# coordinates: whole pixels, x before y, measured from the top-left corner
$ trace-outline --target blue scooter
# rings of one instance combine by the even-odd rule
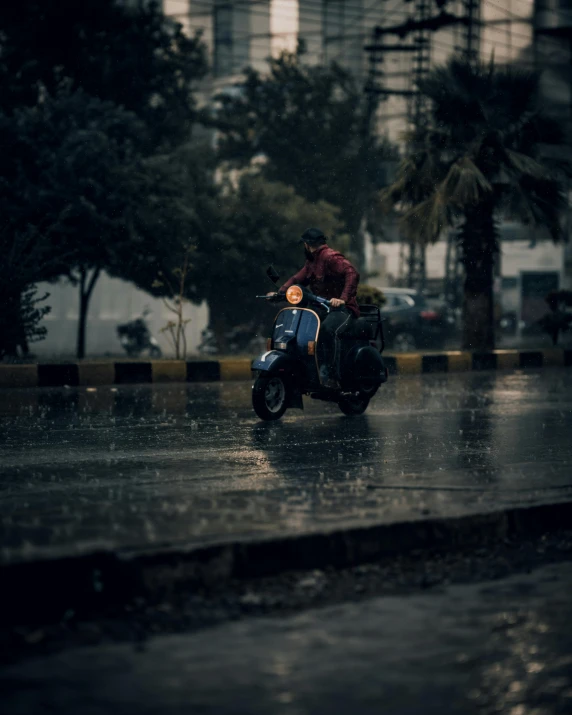
[[[289,304],[276,315],[271,338],[267,341],[267,351],[254,360],[252,368],[256,375],[252,395],[253,410],[264,421],[280,419],[288,408],[303,409],[303,394],[314,398],[337,403],[345,415],[358,415],[364,413],[380,386],[388,380],[388,372],[381,357],[385,344],[381,315],[378,306],[360,305],[361,318],[351,321],[351,325],[340,337],[340,389],[332,389],[322,384],[318,354],[319,335],[322,315],[332,309],[329,301],[313,294],[302,286],[293,285],[283,294],[278,293],[274,301],[285,301]],[[278,277],[270,266],[266,274],[276,283]]]

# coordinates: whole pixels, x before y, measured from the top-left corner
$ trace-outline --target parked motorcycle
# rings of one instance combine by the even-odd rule
[[[288,408],[303,409],[303,394],[313,398],[337,403],[345,415],[358,415],[364,413],[380,386],[388,380],[388,372],[383,362],[382,353],[385,345],[381,315],[378,306],[360,306],[362,317],[352,322],[350,327],[341,336],[340,389],[329,389],[322,384],[318,354],[318,345],[322,311],[329,312],[331,308],[329,301],[315,295],[300,285],[293,285],[283,294],[277,294],[276,301],[285,300],[289,305],[278,313],[273,326],[272,337],[268,339],[267,350],[254,361],[252,366],[257,375],[253,386],[252,403],[257,416],[267,421],[280,419]],[[278,278],[270,267],[267,274],[276,282]]]
[[[146,309],[141,316],[117,327],[117,333],[121,344],[129,357],[140,357],[143,353],[147,353],[150,358],[158,358],[162,357],[162,351],[156,339],[151,335],[145,319],[152,312]]]
[[[225,340],[229,354],[246,354],[253,355],[263,348],[265,340],[258,335],[260,327],[252,323],[231,327],[225,334]],[[201,332],[201,342],[198,347],[198,351],[202,354],[209,355],[213,355],[218,354],[219,350],[214,332],[209,326]]]
[[[201,341],[197,348],[199,353],[206,355],[214,355],[218,353],[218,348],[216,342],[216,338],[214,332],[211,328],[207,327],[201,331]]]

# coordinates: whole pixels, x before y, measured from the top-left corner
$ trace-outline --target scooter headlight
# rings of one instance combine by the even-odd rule
[[[303,298],[303,292],[300,287],[295,285],[290,287],[286,292],[286,298],[289,303],[293,305],[297,305],[302,302]]]

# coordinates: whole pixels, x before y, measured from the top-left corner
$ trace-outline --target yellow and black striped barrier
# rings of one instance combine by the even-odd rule
[[[252,359],[248,358],[197,361],[169,360],[143,361],[92,361],[19,365],[0,365],[0,388],[15,387],[95,386],[179,382],[208,382],[249,379],[252,373],[251,369]]]
[[[443,373],[488,370],[517,369],[551,367],[572,367],[572,350],[558,349],[541,349],[539,350],[498,350],[487,352],[454,351],[439,353],[421,354],[415,353],[399,354],[384,356],[384,360],[391,374],[408,374]]]
[[[176,382],[209,382],[247,380],[252,377],[251,358],[229,358],[220,360],[188,361],[166,360],[129,362],[123,361],[87,361],[56,364],[0,365],[0,388],[6,388],[119,385]],[[473,352],[455,351],[429,354],[411,353],[384,355],[384,360],[390,374],[397,375],[462,372],[467,371],[561,367],[572,367],[572,349],[542,349],[538,350],[499,350],[488,352]]]

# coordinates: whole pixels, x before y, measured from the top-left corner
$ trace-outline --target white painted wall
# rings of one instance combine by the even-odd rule
[[[161,300],[152,297],[129,283],[103,274],[96,285],[91,301],[88,319],[86,355],[90,357],[101,356],[108,354],[116,356],[124,354],[116,334],[117,326],[141,314],[145,307],[149,307],[153,313],[147,317],[147,324],[163,350],[165,357],[173,356],[174,352],[165,334],[159,332],[171,316]],[[43,323],[49,331],[44,341],[31,345],[34,354],[53,357],[64,356],[69,357],[75,355],[78,315],[78,289],[63,281],[57,284],[38,284],[39,294],[49,292],[50,296],[45,303],[53,308]],[[185,315],[193,320],[187,327],[187,338],[190,352],[195,351],[200,341],[200,333],[207,323],[208,313],[206,305],[196,306],[190,304]]]

